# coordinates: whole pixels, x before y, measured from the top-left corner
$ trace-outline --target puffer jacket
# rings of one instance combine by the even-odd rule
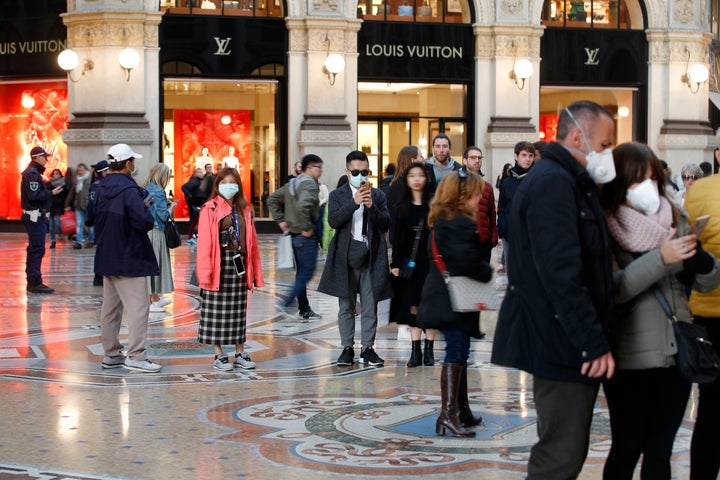
[[[697,217],[707,214],[711,215],[709,222],[699,238],[706,251],[720,258],[720,174],[697,180],[687,194],[684,206],[690,215],[689,220],[691,224]],[[720,317],[720,287],[709,292],[696,291],[691,294],[690,301],[691,312],[695,315],[707,317]]]
[[[653,285],[658,284],[678,320],[693,323],[685,289],[685,285],[676,278],[676,274],[684,270],[682,261],[667,265],[663,262],[659,248],[648,251],[636,258],[629,252],[625,251],[616,243],[613,247],[615,260],[614,267],[615,300],[617,305],[613,332],[611,342],[613,353],[618,368],[631,370],[669,367],[675,364],[674,356],[677,352],[673,329],[654,293]],[[714,258],[714,267],[710,273],[696,275],[693,287],[700,292],[708,292],[716,288],[720,282],[720,271],[717,260]],[[676,213],[674,226],[677,230],[678,237],[687,235],[690,226],[680,214]]]
[[[476,222],[476,227],[482,243],[486,244],[491,243],[492,247],[498,246],[498,234],[496,224],[496,212],[494,192],[492,187],[486,180],[484,190],[479,201]]]

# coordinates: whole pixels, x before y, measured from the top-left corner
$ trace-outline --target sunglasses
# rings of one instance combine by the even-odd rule
[[[694,175],[683,175],[682,178],[686,181],[694,181],[700,178]]]
[[[357,176],[361,175],[365,177],[369,176],[372,173],[371,170],[366,169],[360,170],[355,169],[353,170],[349,170],[349,173],[353,176]]]

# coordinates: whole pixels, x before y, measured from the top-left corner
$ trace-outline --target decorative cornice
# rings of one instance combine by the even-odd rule
[[[357,139],[353,131],[340,131],[334,130],[330,131],[314,130],[300,130],[298,140],[298,145],[303,146],[353,146]]]
[[[64,142],[69,145],[93,145],[119,143],[150,145],[155,141],[155,132],[150,129],[69,129],[62,131],[62,137]]]

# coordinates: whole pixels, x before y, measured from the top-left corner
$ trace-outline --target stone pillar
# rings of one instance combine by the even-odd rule
[[[92,164],[106,157],[107,148],[116,143],[127,143],[144,156],[138,163],[138,180],[145,177],[150,167],[159,161],[160,144],[159,65],[158,26],[162,17],[156,2],[148,0],[77,0],[68,2],[68,12],[62,16],[67,28],[68,48],[72,48],[80,57],[80,65],[72,73],[73,81],[68,82],[69,113],[70,117],[68,129],[63,132],[63,139],[68,146],[68,162],[72,167],[80,163]],[[127,46],[139,53],[140,61],[127,77],[118,60],[119,54]],[[93,68],[80,75],[84,59],[92,60]]]
[[[540,81],[539,76],[540,44],[543,28],[524,25],[475,25],[474,30],[476,38],[476,61],[477,81],[475,85],[476,134],[479,143],[484,142],[484,152],[486,156],[483,169],[487,178],[493,181],[501,171],[504,164],[513,162],[513,146],[520,141],[529,141],[533,142],[538,140],[539,106],[538,102]],[[510,75],[516,59],[528,59],[533,66],[533,75],[523,84],[517,85]]]
[[[355,148],[356,141],[357,95],[357,33],[361,24],[357,19],[325,18],[314,17],[301,19],[287,19],[289,35],[288,95],[289,101],[289,122],[288,129],[290,158],[286,159],[288,167],[307,153],[318,154],[325,161],[324,172],[321,181],[333,189],[340,175],[344,174],[345,157],[349,151]],[[328,54],[339,54],[345,57],[345,69],[334,78],[334,85],[323,71],[323,65]]]
[[[689,162],[698,163],[711,160],[716,141],[708,120],[708,83],[700,85],[695,93],[681,79],[686,72],[687,68],[695,63],[707,64],[710,35],[699,31],[669,30],[648,30],[650,57],[648,96],[649,144],[657,152],[660,157],[665,159],[674,172],[679,172],[682,165]]]

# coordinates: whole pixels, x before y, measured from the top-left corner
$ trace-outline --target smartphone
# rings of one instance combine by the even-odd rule
[[[240,276],[245,274],[245,267],[242,254],[238,254],[233,257],[233,262],[235,270],[237,275]]]
[[[708,215],[704,215],[697,217],[690,230],[690,234],[695,234],[698,238],[705,228],[711,217],[708,213]]]

